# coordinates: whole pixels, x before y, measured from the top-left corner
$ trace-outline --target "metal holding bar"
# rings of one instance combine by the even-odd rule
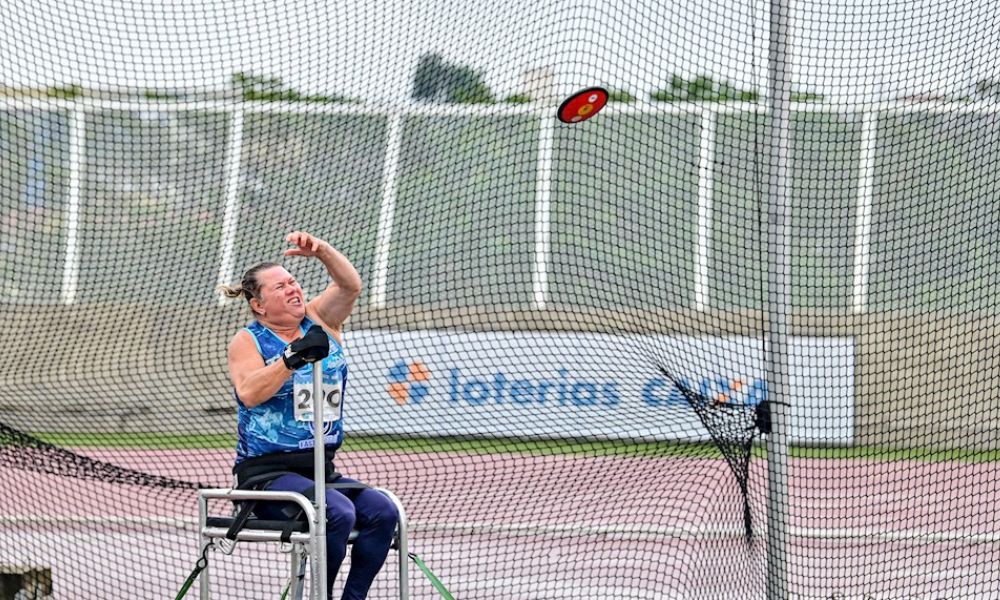
[[[313,373],[313,415],[314,437],[314,496],[315,510],[311,520],[312,549],[310,553],[312,557],[311,567],[313,572],[311,594],[313,600],[325,600],[327,587],[326,552],[326,496],[325,492],[326,472],[326,459],[324,437],[324,410],[326,401],[322,388],[323,360],[312,363]]]
[[[206,564],[200,575],[199,586],[199,596],[201,600],[208,600],[210,597],[210,571],[209,564]],[[198,495],[199,524],[204,525],[208,517],[208,497],[202,493],[209,490],[201,490]],[[213,539],[206,537],[202,533],[200,549],[200,556],[206,556],[207,546],[213,543]]]

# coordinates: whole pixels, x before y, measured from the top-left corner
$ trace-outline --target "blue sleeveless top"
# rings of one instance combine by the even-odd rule
[[[251,408],[247,408],[240,400],[234,388],[233,394],[238,406],[238,434],[236,450],[236,464],[253,457],[312,448],[315,444],[310,401],[312,396],[313,364],[308,364],[294,372],[271,398]],[[343,443],[342,410],[347,378],[347,366],[343,350],[338,341],[328,334],[330,353],[322,362],[323,374],[323,392],[327,399],[324,409],[325,424],[324,441],[327,450],[336,450]],[[245,328],[251,335],[266,365],[280,359],[288,343],[267,327],[255,320]],[[300,325],[300,332],[304,335],[313,322],[306,316]]]

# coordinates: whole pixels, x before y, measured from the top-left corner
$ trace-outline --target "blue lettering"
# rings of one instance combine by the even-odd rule
[[[449,384],[449,395],[450,401],[454,403],[459,401],[459,384],[460,370],[456,368],[450,369]]]
[[[494,384],[493,388],[495,393],[494,398],[496,403],[502,403],[503,401],[506,378],[502,372],[496,372],[494,378]]]
[[[501,371],[494,372],[491,379],[464,378],[460,368],[450,368],[448,379],[448,399],[455,404],[463,400],[470,406],[480,406],[488,401],[495,403],[512,402],[521,406],[535,403],[543,405],[552,400],[563,406],[618,406],[622,401],[622,394],[616,381],[573,381],[568,369],[558,369],[558,380],[509,379],[507,374]],[[661,379],[653,379],[643,389],[643,399],[648,404],[657,405],[666,401],[666,382]],[[416,403],[430,395],[430,387],[425,384],[415,384],[410,387],[410,400]]]
[[[514,403],[521,404],[530,404],[535,394],[535,386],[530,380],[513,380],[510,389],[510,398]]]
[[[644,385],[641,392],[642,401],[649,406],[659,406],[662,400],[658,395],[662,388],[667,385],[665,380],[661,378],[653,378]]]
[[[621,398],[616,382],[608,382],[603,385],[601,389],[601,394],[603,397],[603,404],[609,406],[614,406],[620,404]]]
[[[574,383],[571,389],[572,404],[580,406],[588,406],[597,404],[597,385],[589,382]]]
[[[490,396],[490,389],[488,384],[483,381],[473,379],[464,384],[462,388],[462,396],[470,404],[481,404]]]
[[[666,403],[669,406],[687,406],[688,404],[683,391],[676,385],[671,384],[668,394],[668,397]],[[687,380],[681,379],[681,384],[685,386],[685,388],[690,389],[690,385]]]
[[[568,389],[567,382],[568,372],[565,368],[558,371],[560,377],[560,381],[558,385],[558,400],[560,405],[564,405],[568,402],[567,393]]]
[[[537,387],[538,392],[537,395],[537,402],[540,404],[545,404],[547,395],[548,389],[552,387],[554,383],[547,381],[540,381]]]

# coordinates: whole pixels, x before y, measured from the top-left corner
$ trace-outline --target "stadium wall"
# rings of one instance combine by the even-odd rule
[[[233,406],[225,371],[225,345],[246,314],[233,306],[174,307],[157,311],[149,305],[76,305],[70,306],[6,307],[0,330],[3,339],[21,340],[20,351],[7,353],[0,412],[9,425],[39,431],[77,431],[199,433],[225,433],[233,430]],[[852,316],[797,316],[790,322],[793,336],[852,337],[855,341],[855,445],[996,451],[1000,404],[994,383],[1000,379],[999,329],[995,318],[982,315],[903,315],[886,313]],[[390,329],[403,313],[410,329],[448,329],[454,331],[582,331],[613,334],[626,333],[763,337],[763,316],[758,313],[640,312],[572,311],[477,312],[471,311],[367,310],[361,307],[349,323],[349,329]],[[129,344],[118,344],[124,319],[128,319]],[[43,362],[33,349],[47,348]],[[201,362],[195,357],[217,357]],[[47,410],[35,410],[41,402]]]

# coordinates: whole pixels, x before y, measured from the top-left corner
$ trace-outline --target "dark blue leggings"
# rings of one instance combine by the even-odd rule
[[[327,489],[326,494],[327,532],[327,561],[328,597],[332,598],[335,577],[346,555],[347,541],[351,531],[356,528],[359,534],[353,543],[351,566],[344,588],[342,600],[364,600],[375,577],[386,559],[398,519],[398,513],[394,504],[383,494],[373,489]],[[313,486],[313,480],[296,474],[286,474],[272,481],[266,489],[274,491],[290,491],[303,493]],[[255,514],[261,519],[280,519],[287,518],[281,510],[283,503],[261,502],[255,509]],[[336,483],[357,483],[352,479],[340,477]]]

